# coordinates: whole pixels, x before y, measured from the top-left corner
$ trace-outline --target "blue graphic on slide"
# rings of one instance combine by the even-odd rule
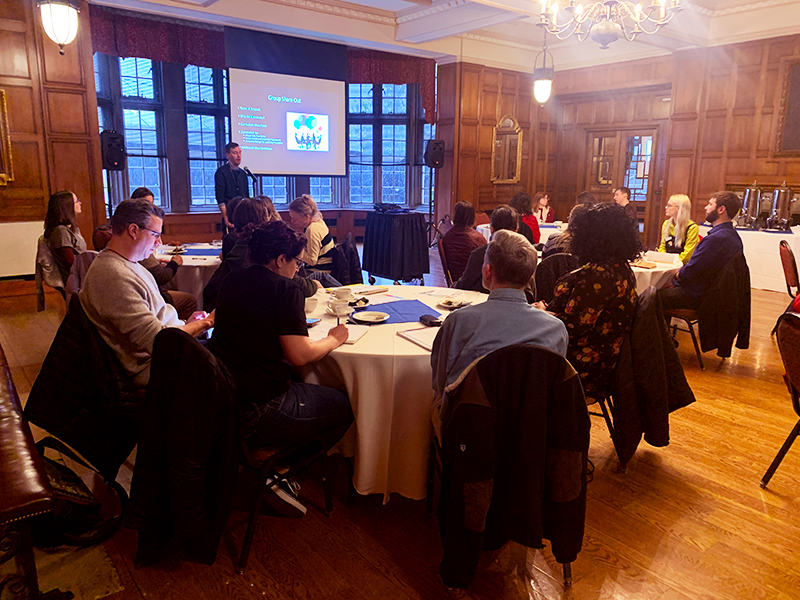
[[[329,115],[315,115],[302,113],[286,112],[287,124],[287,150],[316,151],[328,152],[329,148]]]

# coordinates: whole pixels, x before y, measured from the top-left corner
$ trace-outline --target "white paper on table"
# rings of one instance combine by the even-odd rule
[[[432,290],[428,290],[420,293],[420,295],[426,295],[431,296],[437,298],[456,298],[466,292],[452,289],[434,289]]]
[[[369,305],[374,306],[387,303],[403,300],[404,298],[399,296],[387,293],[381,293],[375,295],[369,296]]]
[[[679,254],[662,252],[652,251],[647,251],[645,254],[645,260],[655,262],[661,263],[674,264],[679,261]]]
[[[325,338],[333,327],[337,327],[335,322],[319,322],[319,324],[308,329],[309,339],[312,341],[319,341]],[[354,344],[364,336],[369,329],[369,325],[362,325],[346,323],[349,336],[345,343],[348,344]],[[343,316],[342,321],[347,319]]]
[[[396,332],[398,335],[430,351],[432,350],[434,341],[440,329],[439,327],[425,327]]]

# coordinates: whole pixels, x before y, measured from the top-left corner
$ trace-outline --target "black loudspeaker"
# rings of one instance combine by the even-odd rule
[[[124,170],[126,163],[126,155],[123,135],[113,130],[105,130],[100,134],[101,144],[102,165],[104,169],[112,171],[119,171]]]
[[[429,140],[427,143],[424,154],[424,161],[427,166],[436,169],[440,168],[444,165],[445,147],[445,142],[442,140]]]

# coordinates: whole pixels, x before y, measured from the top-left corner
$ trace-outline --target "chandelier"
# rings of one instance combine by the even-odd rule
[[[542,6],[540,20],[537,24],[559,39],[566,39],[574,34],[582,42],[588,37],[601,45],[601,49],[607,49],[609,44],[622,37],[632,42],[639,33],[654,34],[663,26],[669,23],[677,12],[682,9],[680,0],[652,0],[650,5],[644,8],[640,2],[636,4],[623,0],[605,0],[589,3],[585,6],[572,0],[560,12],[557,0],[540,0]]]

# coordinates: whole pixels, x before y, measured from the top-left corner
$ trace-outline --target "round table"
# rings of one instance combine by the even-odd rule
[[[413,499],[423,499],[426,493],[429,447],[432,434],[431,412],[434,396],[432,385],[431,352],[399,336],[397,332],[422,327],[420,322],[371,325],[365,335],[355,343],[342,345],[319,361],[300,370],[305,381],[345,390],[350,400],[356,421],[337,447],[344,455],[354,458],[354,487],[361,494],[381,493],[387,502],[392,491]],[[444,297],[453,296],[476,303],[485,301],[487,295],[476,292],[417,286],[387,286],[388,294],[404,299],[417,299],[446,317],[448,311],[435,307]],[[328,293],[320,290],[316,296],[319,300],[317,309],[307,316],[321,318],[328,326],[337,319],[325,313]],[[385,294],[368,296],[374,303],[384,299]],[[369,309],[380,310],[380,306],[376,305]]]
[[[183,244],[181,247],[186,249],[187,253],[181,254],[184,263],[178,267],[175,277],[170,281],[167,287],[192,294],[197,300],[198,310],[202,308],[202,293],[205,286],[221,263],[220,255],[221,246],[207,243]],[[172,251],[174,247],[162,245],[155,251],[155,257],[159,260],[167,261],[173,258]],[[200,252],[204,254],[195,255],[191,252]]]
[[[676,264],[660,263],[656,263],[657,267],[647,269],[631,265],[636,279],[637,294],[641,294],[650,286],[660,289],[670,281],[683,265],[680,263]]]

